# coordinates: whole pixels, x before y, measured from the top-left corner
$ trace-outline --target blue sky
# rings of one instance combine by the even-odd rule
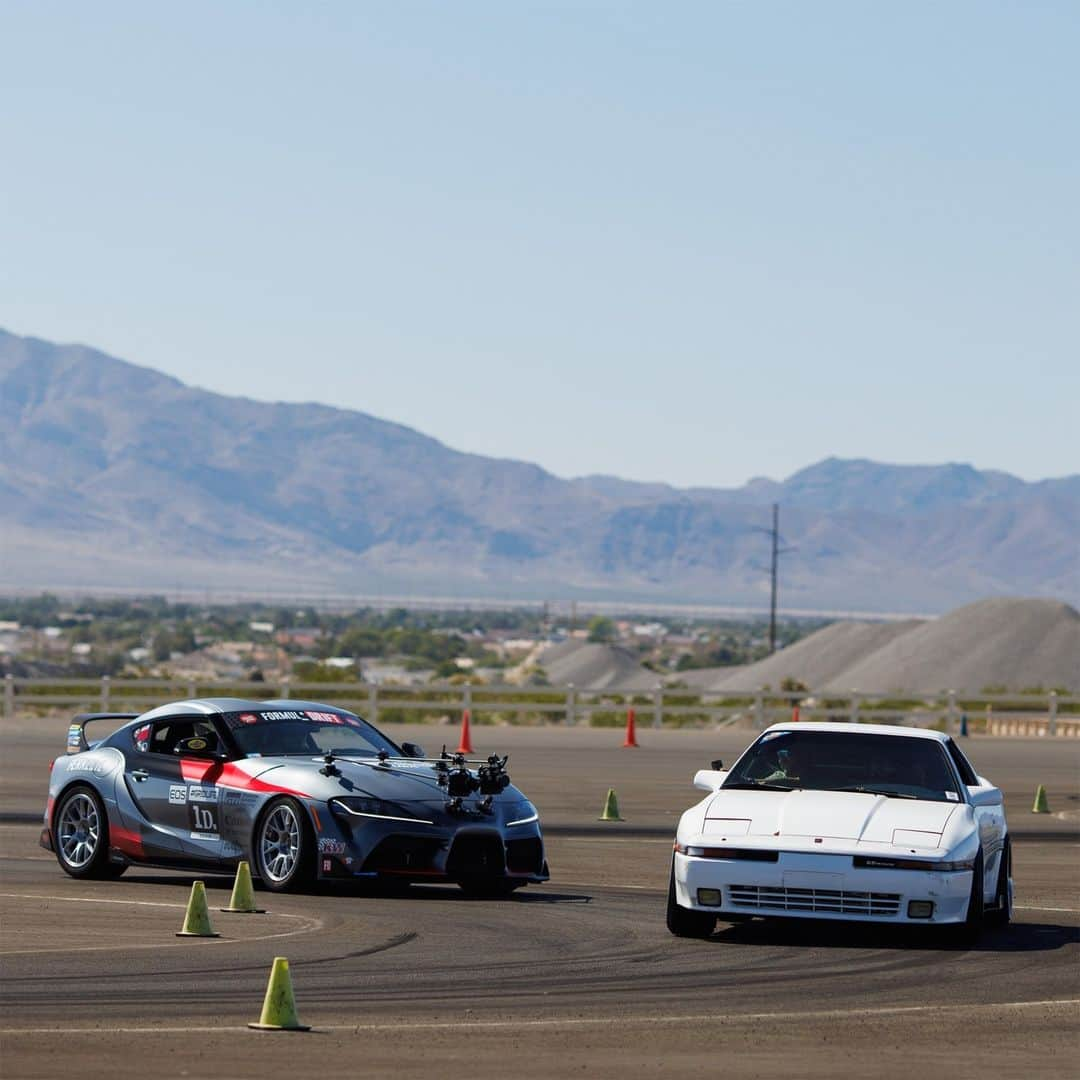
[[[0,326],[58,341],[82,341],[212,390],[269,400],[322,401],[404,422],[463,450],[535,461],[563,476],[600,472],[680,484],[736,485],[757,474],[779,478],[829,454],[910,463],[965,461],[1037,479],[1080,470],[1076,418],[1080,392],[1080,139],[1080,4],[1066,3],[340,3],[9,3],[0,8]]]

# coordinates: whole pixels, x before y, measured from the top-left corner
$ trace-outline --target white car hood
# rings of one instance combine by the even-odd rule
[[[720,831],[730,835],[830,838],[864,842],[915,844],[919,846],[936,847],[950,817],[961,804],[944,802],[910,800],[857,793],[803,790],[787,792],[735,790],[727,792],[720,790],[708,805],[705,815],[705,831]]]

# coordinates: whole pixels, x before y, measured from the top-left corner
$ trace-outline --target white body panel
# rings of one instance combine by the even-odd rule
[[[680,907],[718,914],[775,916],[900,923],[955,923],[965,921],[972,884],[972,869],[937,870],[935,864],[973,863],[981,850],[986,901],[994,897],[1007,829],[1001,793],[980,776],[976,786],[965,786],[954,761],[963,802],[897,798],[852,791],[722,789],[729,773],[703,770],[694,777],[695,785],[712,791],[683,815],[678,828],[674,861],[675,898]],[[947,753],[947,737],[935,732],[870,725],[809,724],[776,725],[768,730],[847,731],[891,737],[937,739]],[[931,901],[934,905],[932,918],[908,919],[909,901]],[[863,858],[920,863],[915,869],[855,865]],[[697,890],[719,890],[720,904],[700,904]],[[697,854],[701,849],[724,857]]]

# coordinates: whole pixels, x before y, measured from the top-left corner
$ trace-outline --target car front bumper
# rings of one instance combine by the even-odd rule
[[[676,900],[681,907],[719,915],[823,919],[920,925],[957,923],[965,920],[972,886],[972,871],[927,872],[916,870],[854,867],[851,856],[780,851],[777,862],[697,857],[675,852],[674,861]],[[930,916],[911,917],[909,904],[934,904]],[[719,903],[702,903],[698,890],[704,890],[706,899],[719,899]]]

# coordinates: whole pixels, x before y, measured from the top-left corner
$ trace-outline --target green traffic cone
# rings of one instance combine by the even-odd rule
[[[265,913],[265,909],[257,909],[253,888],[250,867],[247,861],[240,861],[237,867],[237,871],[229,907],[220,909],[223,913]]]
[[[1032,809],[1032,813],[1050,813],[1046,791],[1044,785],[1039,784],[1037,788]]]
[[[273,1031],[309,1031],[311,1027],[300,1024],[297,1013],[289,969],[288,960],[283,957],[275,957],[273,963],[259,1022],[247,1024],[249,1028]]]
[[[176,936],[211,937],[221,936],[212,930],[208,909],[204,882],[198,880],[193,883],[182,930],[176,933]]]
[[[598,820],[603,821],[623,821],[624,819],[620,816],[617,798],[614,788],[608,790],[601,816]]]

